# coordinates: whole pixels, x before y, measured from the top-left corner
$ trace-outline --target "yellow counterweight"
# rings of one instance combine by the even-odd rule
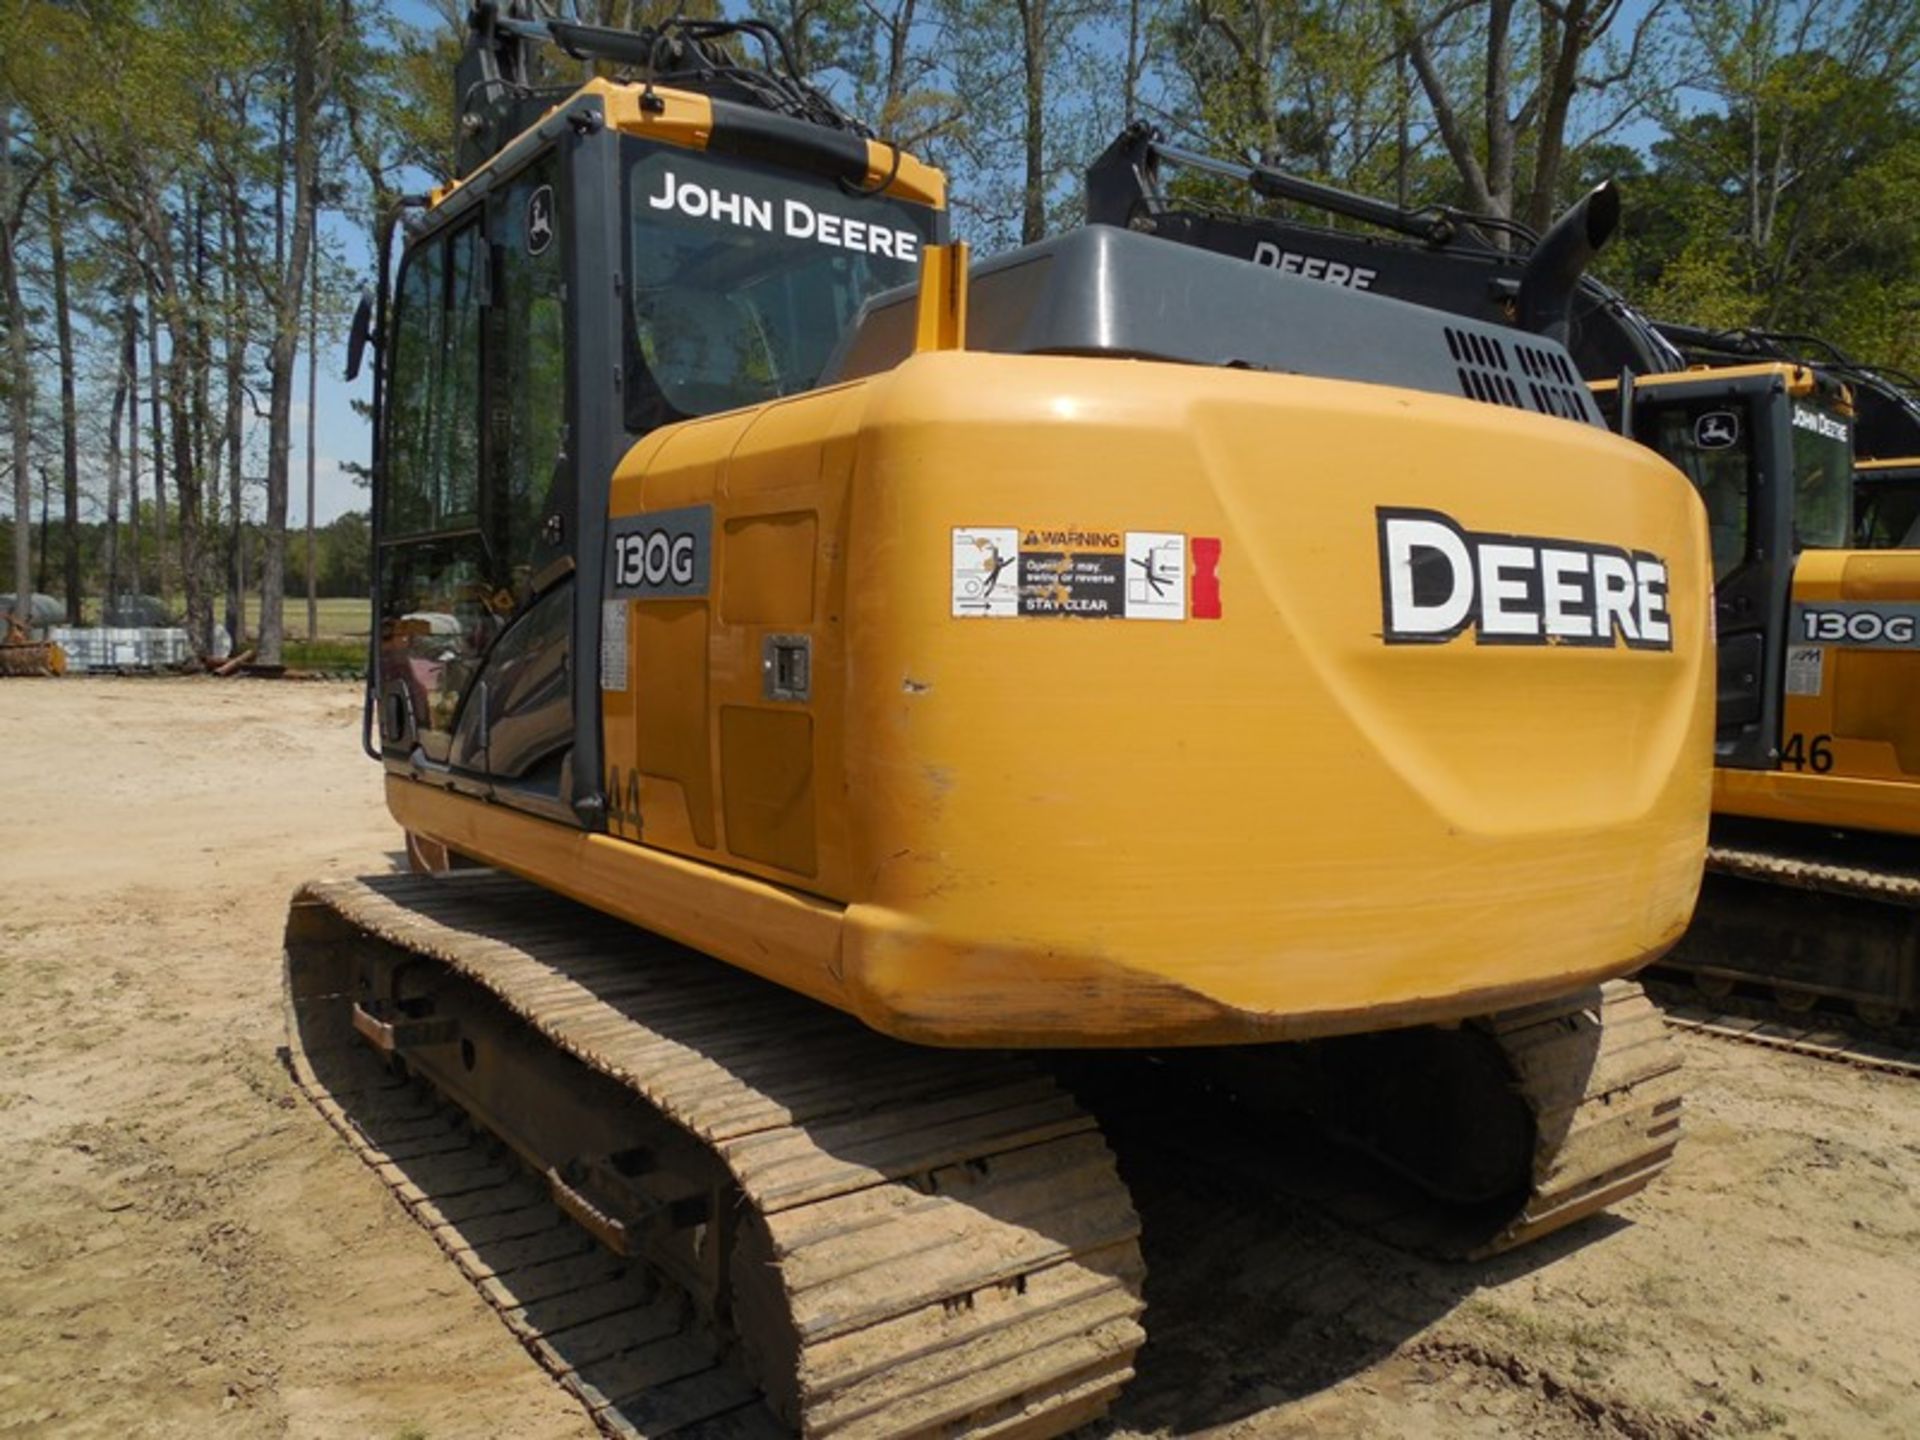
[[[962,1045],[1190,1044],[1301,1037],[1479,1015],[1639,968],[1682,933],[1699,883],[1709,799],[1712,692],[1705,517],[1687,482],[1650,452],[1592,427],[1391,387],[1153,363],[947,352],[920,355],[882,376],[658,431],[629,453],[613,484],[614,561],[602,674],[610,833],[589,836],[389,779],[401,823],[923,1042]]]

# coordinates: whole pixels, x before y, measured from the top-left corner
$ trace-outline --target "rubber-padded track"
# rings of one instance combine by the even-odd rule
[[[1782,1025],[1818,1006],[1848,1006],[1875,1027],[1920,1026],[1920,845],[1903,837],[1716,820],[1716,840],[1708,849],[1706,879],[1691,930],[1654,970],[1655,975],[1689,975],[1709,1002],[1728,999],[1736,987],[1773,996]]]
[[[1662,1016],[1637,982],[1614,981],[1565,999],[1493,1016],[1482,1023],[1501,1047],[1536,1121],[1533,1186],[1523,1208],[1499,1233],[1472,1252],[1482,1255],[1513,1249],[1606,1208],[1646,1187],[1670,1162],[1681,1134],[1682,1058],[1667,1033]]]
[[[1715,844],[1706,852],[1709,870],[1745,879],[1911,907],[1920,907],[1920,874],[1907,874],[1846,865],[1800,855]]]
[[[591,1238],[547,1199],[547,1188],[525,1172],[496,1140],[473,1129],[423,1084],[396,1079],[365,1046],[344,1044],[318,1061],[296,1046],[292,1053],[294,1076],[312,1102],[457,1266],[541,1366],[577,1398],[602,1432],[619,1440],[659,1440],[665,1436],[773,1440],[785,1433],[744,1371],[684,1297],[661,1284],[646,1268],[597,1252]]]
[[[1920,1080],[1920,1033],[1908,1027],[1863,1032],[1858,1022],[1824,1014],[1795,1016],[1765,1002],[1734,995],[1710,1002],[1677,986],[1656,986],[1654,991],[1669,1027],[1851,1066]]]
[[[1137,1217],[1094,1121],[1038,1069],[1003,1055],[931,1051],[894,1042],[837,1013],[511,878],[487,871],[437,877],[387,876],[313,884],[296,895],[288,939],[289,991],[297,998],[304,947],[341,944],[343,928],[438,962],[489,992],[550,1043],[631,1091],[722,1159],[768,1234],[798,1351],[791,1381],[803,1434],[844,1437],[951,1434],[1047,1436],[1099,1416],[1131,1376],[1143,1305]]]

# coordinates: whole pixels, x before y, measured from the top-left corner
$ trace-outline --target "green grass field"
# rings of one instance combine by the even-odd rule
[[[307,612],[304,597],[291,597],[284,603],[283,620],[288,640],[327,642],[353,640],[356,653],[364,653],[364,642],[369,632],[369,602],[363,597],[320,597],[317,602],[317,632],[312,636],[307,635]],[[246,624],[250,634],[257,634],[261,606],[259,594],[251,593],[245,599]],[[89,597],[82,609],[86,624],[100,624],[100,603],[97,597]],[[226,593],[222,590],[213,597],[215,622],[224,622]],[[167,598],[170,607],[177,615],[184,607],[184,598],[177,593]]]
[[[364,597],[321,597],[317,602],[318,620],[316,640],[366,639],[369,629],[369,604]],[[289,639],[306,639],[307,610],[304,598],[290,598],[285,603],[283,614],[286,633]],[[260,609],[260,596],[251,593],[246,600],[247,625],[250,633],[257,631]],[[216,601],[216,616],[224,612],[224,598]]]

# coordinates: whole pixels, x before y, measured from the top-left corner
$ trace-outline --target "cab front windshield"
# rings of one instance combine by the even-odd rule
[[[857,194],[822,178],[739,160],[724,161],[682,149],[631,142],[626,155],[626,207],[629,238],[627,428],[641,432],[676,419],[758,403],[812,388],[867,298],[916,279],[921,248],[937,239],[938,212],[910,201]]]
[[[1850,542],[1853,479],[1850,419],[1809,401],[1795,399],[1791,419],[1795,549],[1833,549],[1846,547]]]
[[[1881,549],[1920,549],[1920,474],[1910,478],[1903,475],[1899,478],[1859,477],[1857,493],[1858,512],[1855,542],[1862,548]]]

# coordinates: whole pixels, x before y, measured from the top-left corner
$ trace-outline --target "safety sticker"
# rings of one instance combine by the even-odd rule
[[[953,529],[952,586],[952,614],[957,617],[970,616],[993,618],[1013,617],[1019,613],[1019,530],[1009,527],[968,527]]]
[[[1180,620],[1185,618],[1187,594],[1186,536],[1179,534],[1153,532],[1128,532],[1125,537],[1126,559],[1126,613],[1128,618]]]
[[[1787,650],[1785,688],[1786,694],[1801,696],[1818,696],[1823,692],[1824,646],[1789,646]]]
[[[600,686],[604,692],[625,692],[628,688],[628,600],[603,600],[600,649]]]
[[[1009,527],[973,526],[953,529],[952,614],[962,618],[1060,617],[1153,620],[1215,619],[1220,618],[1219,539],[1177,533],[1035,526]]]
[[[1128,553],[1120,531],[1022,527],[1020,557],[1020,614],[1038,616],[1071,616],[1084,618],[1119,618],[1125,615],[1124,567]]]

